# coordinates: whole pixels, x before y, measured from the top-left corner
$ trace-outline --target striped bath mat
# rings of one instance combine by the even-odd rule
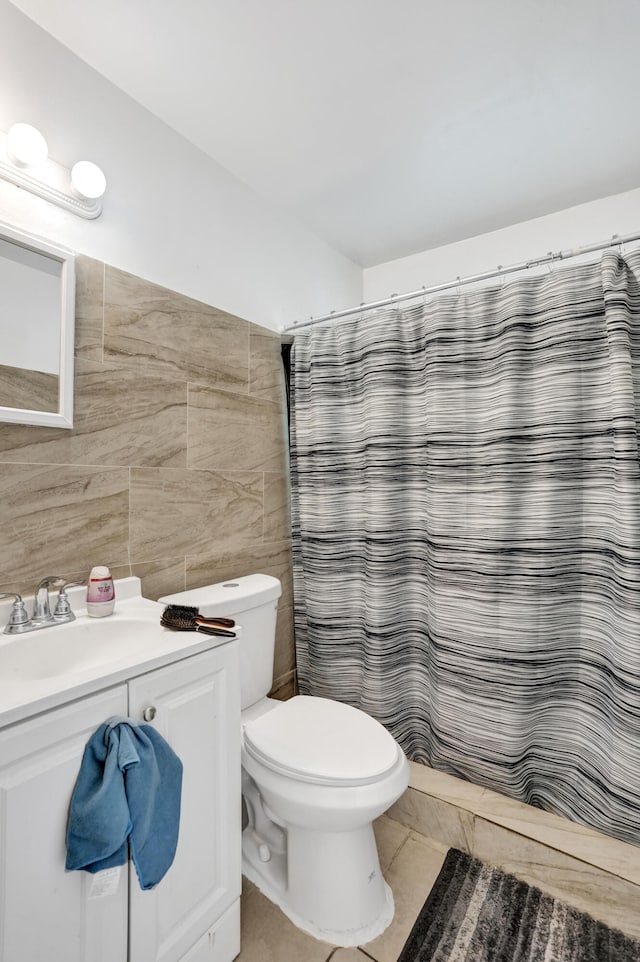
[[[450,849],[441,871],[397,962],[640,962],[640,943],[501,871],[490,867],[458,850]]]

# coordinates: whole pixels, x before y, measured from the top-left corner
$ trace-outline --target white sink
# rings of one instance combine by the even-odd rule
[[[39,680],[61,675],[71,675],[89,669],[139,657],[158,644],[158,637],[167,631],[159,626],[159,615],[154,619],[130,616],[125,613],[119,613],[103,620],[80,616],[77,621],[10,637],[10,641],[0,646],[0,680],[14,682]]]
[[[106,618],[90,618],[83,607],[84,591],[72,588],[68,593],[76,615],[76,621],[17,635],[0,635],[0,726],[12,723],[65,702],[185,657],[228,642],[232,639],[195,632],[173,631],[160,626],[160,617],[164,606],[141,597],[139,578],[126,578],[116,583],[116,611]],[[5,605],[0,633],[9,613]]]

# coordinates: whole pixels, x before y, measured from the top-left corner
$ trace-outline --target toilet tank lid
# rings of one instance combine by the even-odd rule
[[[173,604],[197,607],[204,614],[231,615],[257,607],[271,601],[275,601],[281,596],[281,583],[277,578],[263,574],[253,574],[237,578],[230,578],[225,581],[164,596],[158,600],[163,604]]]

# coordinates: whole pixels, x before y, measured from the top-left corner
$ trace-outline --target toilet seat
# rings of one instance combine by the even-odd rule
[[[297,781],[328,785],[354,786],[371,784],[379,780],[397,764],[400,750],[394,739],[381,724],[361,710],[327,699],[309,696],[296,696],[244,725],[244,746],[248,754],[267,768]]]

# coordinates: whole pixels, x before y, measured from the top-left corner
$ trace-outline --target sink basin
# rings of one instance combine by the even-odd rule
[[[132,577],[116,582],[116,611],[106,618],[90,618],[82,606],[86,589],[70,589],[69,594],[76,617],[75,621],[18,635],[0,635],[0,726],[9,724],[111,685],[125,681],[140,674],[172,663],[178,660],[230,641],[226,638],[187,631],[173,631],[159,625],[163,606],[140,595],[140,579]]]
[[[148,618],[134,617],[125,614],[120,617],[113,616],[103,619],[82,618],[73,622],[14,636],[0,647],[0,678],[5,682],[32,681],[73,674],[92,668],[127,660],[142,653],[154,645],[166,630],[159,625],[159,619],[155,623]]]

